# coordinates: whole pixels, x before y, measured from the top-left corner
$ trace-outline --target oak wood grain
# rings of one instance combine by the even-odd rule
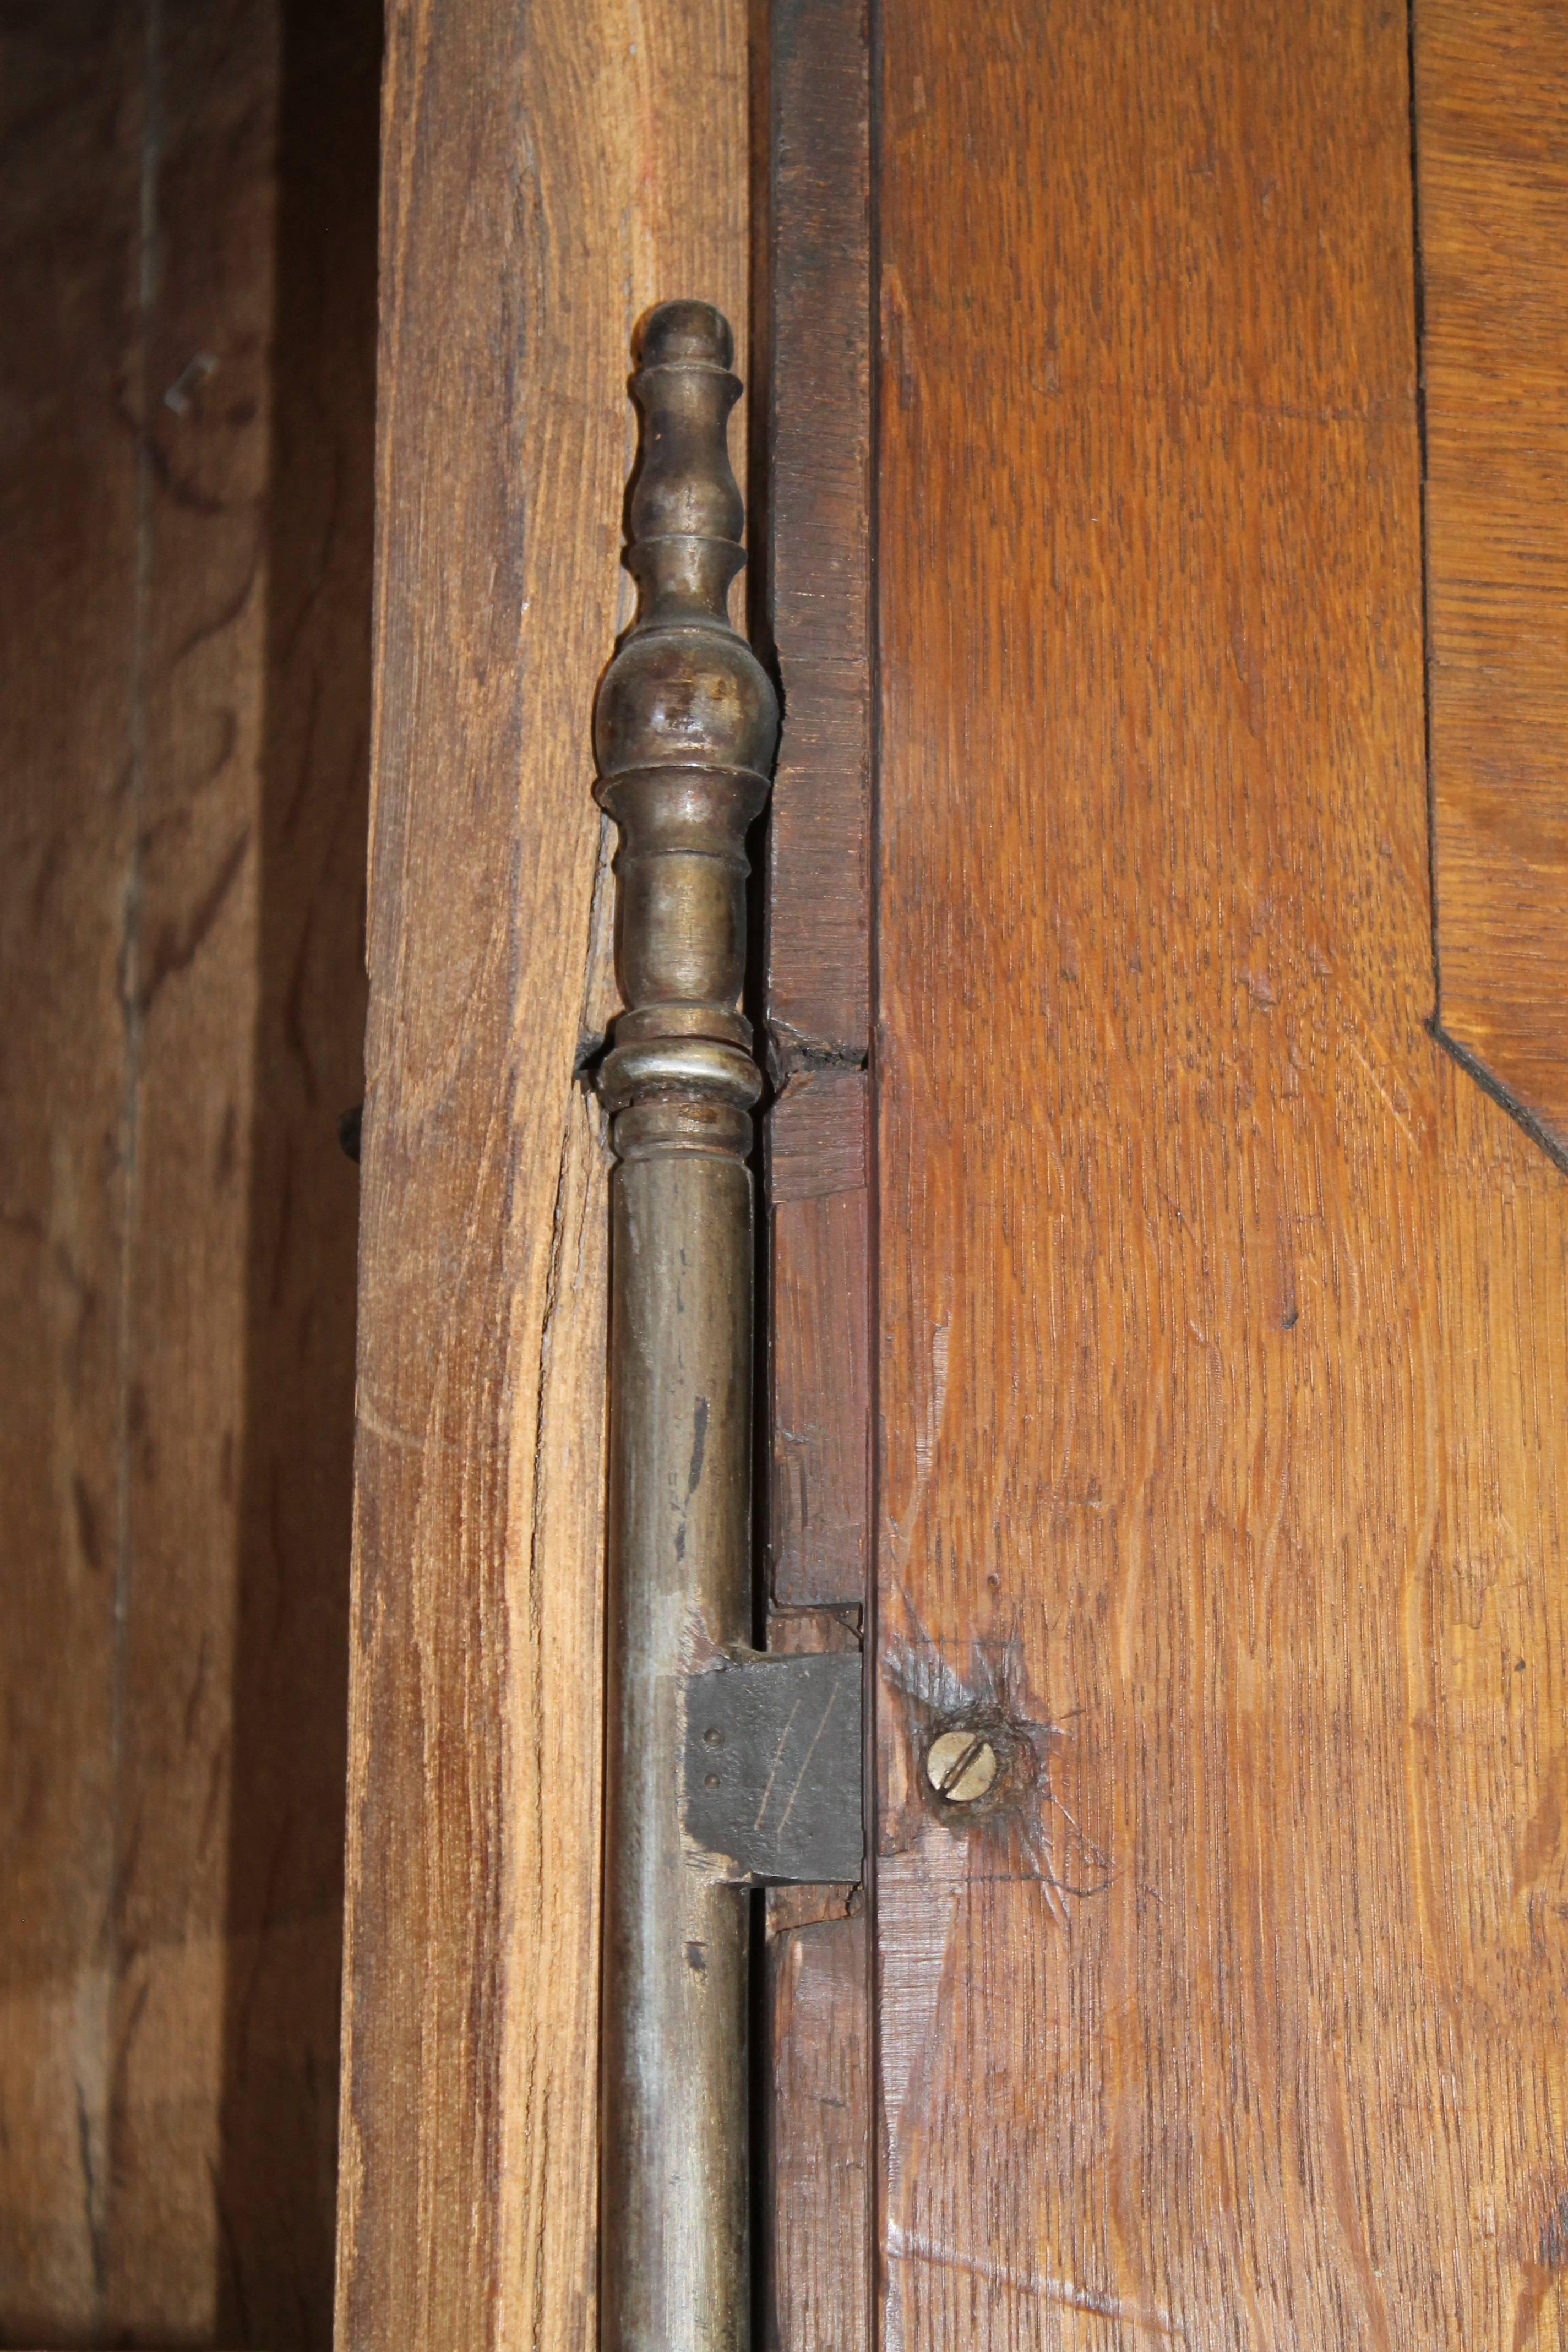
[[[774,0],[767,16],[768,141],[766,274],[768,331],[766,615],[788,714],[770,806],[765,931],[765,1017],[776,1076],[820,1064],[858,1066],[868,1050],[869,953],[870,690],[868,602],[869,430],[869,64],[865,0]]]
[[[124,11],[83,0],[0,34],[0,241],[9,316],[2,365],[7,426],[0,467],[0,637],[7,682],[0,719],[0,1310],[7,1338],[0,1426],[0,1490],[5,1505],[0,1866],[8,1893],[0,1932],[0,2322],[10,2342],[84,2337],[98,2322],[107,2182],[111,1968],[102,1945],[105,1896],[112,1877],[114,1655],[122,1361],[119,1307],[126,1202],[120,1139],[127,1064],[118,1003],[124,893],[134,831],[123,786],[132,708],[137,510],[136,454],[119,419],[134,351],[140,173],[138,54]]]
[[[766,1122],[766,1195],[770,1209],[772,1310],[768,1336],[771,1463],[768,1498],[770,1591],[775,1607],[864,1606],[867,1587],[869,1457],[868,1076],[865,1072],[821,1072],[791,1077],[772,1108]]]
[[[756,54],[764,131],[757,242],[766,344],[762,635],[774,648],[785,713],[769,824],[763,965],[769,1063],[778,1091],[764,1125],[768,1245],[766,1546],[770,1647],[844,1647],[866,1619],[870,1515],[869,1177],[870,782],[870,32],[864,0],[776,0],[760,12]],[[841,1889],[792,1889],[768,1895],[764,2123],[768,2151],[762,2252],[764,2341],[775,2352],[857,2351],[870,2343],[870,1978],[866,1918]]]
[[[632,324],[656,298],[707,298],[743,329],[748,247],[746,16],[738,0],[508,6],[500,0],[420,0],[390,20],[384,102],[378,581],[360,1327],[338,2341],[342,2347],[579,2347],[594,2338],[606,1213],[605,1139],[574,1064],[611,1010],[610,890],[588,742],[594,685],[632,607],[617,556],[636,425],[625,392]]]
[[[336,1112],[359,1091],[368,646],[377,12],[340,8],[328,27],[271,0],[118,4],[18,14],[6,28],[5,89],[21,117],[0,165],[18,338],[8,346],[4,581],[8,720],[6,1231],[34,1256],[15,1297],[4,1461],[7,1790],[5,2032],[0,2038],[0,2328],[8,2342],[327,2342],[331,2311],[356,1184],[335,1143]],[[300,117],[331,130],[300,162]]]
[[[881,1821],[876,1888],[883,2334],[890,2352],[1179,2342],[1200,2347],[1568,2344],[1564,2032],[1568,2021],[1568,1591],[1563,1576],[1568,1195],[1561,1174],[1432,1039],[1407,89],[1404,22],[1352,5],[958,6],[886,11],[881,85],[878,1138]],[[952,1708],[994,1708],[1018,1739],[1015,1795],[968,1832],[921,1800],[918,1743]]]
[[[1568,21],[1558,0],[1530,0],[1521,7],[1419,0],[1413,13],[1426,418],[1430,728],[1440,1023],[1445,1034],[1566,1158],[1568,1151],[1568,79],[1562,67]]]
[[[257,1864],[229,1846],[241,1461],[245,1444],[248,1141],[255,1119],[259,891],[258,827],[268,582],[266,534],[279,26],[275,12],[227,0],[150,21],[147,103],[157,158],[149,202],[158,247],[143,319],[137,414],[143,465],[139,559],[153,587],[139,613],[140,710],[129,779],[138,851],[127,912],[123,1014],[132,1065],[123,1126],[130,1189],[124,1289],[123,1561],[118,1650],[110,2113],[105,2302],[175,2337],[216,2330],[226,2255],[214,2182],[220,2178],[227,1910],[231,1874]]]
[[[865,1911],[838,1908],[827,1917],[795,1919],[782,1896],[773,1898],[765,1986],[773,2042],[767,2107],[770,2231],[763,2347],[771,2352],[832,2345],[837,2352],[858,2352],[868,2337],[869,2084],[867,2073],[868,1962]]]

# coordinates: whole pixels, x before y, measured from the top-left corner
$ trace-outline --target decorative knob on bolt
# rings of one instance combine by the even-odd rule
[[[602,680],[594,714],[599,803],[619,825],[616,970],[625,1006],[600,1077],[600,1095],[616,1117],[616,1152],[706,1148],[744,1155],[751,1144],[750,1111],[762,1091],[748,1024],[738,1010],[745,951],[746,832],[764,805],[780,720],[773,682],[726,614],[727,591],[742,563],[743,507],[727,452],[726,424],[742,385],[731,371],[732,335],[721,314],[709,303],[676,300],[650,310],[638,329],[632,391],[643,416],[641,456],[630,502],[627,565],[639,585],[638,614]]]

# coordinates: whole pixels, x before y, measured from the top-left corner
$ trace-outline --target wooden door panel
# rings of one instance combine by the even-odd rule
[[[1568,1151],[1568,78],[1563,70],[1568,20],[1559,0],[1502,7],[1462,0],[1417,0],[1413,17],[1425,412],[1433,843],[1440,1018],[1446,1038],[1566,1164]]]
[[[0,228],[9,308],[0,369],[0,628],[5,677],[0,875],[0,1238],[5,1341],[0,1504],[0,2337],[11,2344],[324,2342],[331,2311],[356,1192],[336,1125],[360,1087],[379,7],[256,0],[74,0],[0,20]]]
[[[884,2329],[889,2346],[1540,2344],[1568,2340],[1557,2276],[1568,2242],[1564,2151],[1564,1592],[1559,1567],[1568,1203],[1557,1171],[1433,1041],[1408,115],[1404,21],[1351,6],[961,7],[934,4],[883,18],[879,177],[878,1091],[879,1839],[876,1882]],[[993,1709],[1016,1727],[1026,1790],[968,1829],[921,1796],[921,1744],[948,1713]]]
[[[138,482],[134,454],[115,415],[132,349],[125,291],[136,279],[142,167],[139,138],[90,140],[88,127],[135,104],[142,41],[105,37],[83,67],[84,10],[59,8],[54,41],[6,27],[0,137],[9,320],[5,391],[16,454],[5,467],[5,534],[0,621],[11,681],[0,722],[5,782],[0,975],[7,1010],[0,1092],[5,1137],[0,1308],[12,1347],[0,1430],[8,1560],[0,1684],[7,1751],[0,1840],[10,1912],[0,1964],[0,2324],[13,2338],[93,2328],[101,2307],[102,2221],[87,2192],[109,2142],[110,1966],[96,1969],[106,1890],[113,1884],[114,1622],[106,1560],[123,1473],[124,1342],[118,1318],[97,1305],[121,1294],[128,1203],[116,1149],[132,1069],[117,1001],[134,824],[126,797],[112,791],[133,735]],[[41,267],[39,229],[46,219],[68,269]],[[36,1115],[53,1073],[63,1099],[47,1123]],[[51,464],[40,464],[36,419],[48,418]],[[76,694],[57,691],[62,671],[84,682]]]

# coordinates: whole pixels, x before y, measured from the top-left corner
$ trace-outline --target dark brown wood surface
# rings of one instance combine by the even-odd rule
[[[1413,12],[1426,423],[1430,718],[1439,1008],[1443,1032],[1568,1162],[1568,16],[1559,0],[1416,0]]]
[[[316,19],[257,0],[153,9],[126,3],[13,12],[3,37],[7,129],[0,154],[9,310],[0,564],[6,677],[3,1212],[6,1273],[4,1834],[7,1899],[0,1927],[0,2332],[9,2343],[326,2343],[331,2324],[356,1181],[336,1142],[336,1115],[360,1090],[377,16],[363,7]]]
[[[864,1071],[822,1071],[791,1077],[771,1108],[766,1124],[766,1186],[771,1234],[771,1478],[768,1507],[770,1591],[774,1607],[864,1606],[867,1590],[869,1459],[868,1327],[868,1078]]]
[[[766,1118],[764,1169],[768,1254],[766,1563],[770,1646],[810,1649],[850,1644],[865,1621],[869,1555],[869,1241],[870,715],[870,159],[868,20],[863,0],[779,0],[759,15],[761,156],[755,241],[764,344],[763,475],[756,505],[765,543],[758,632],[775,655],[785,714],[769,825],[763,964],[768,1059],[777,1093]],[[763,2124],[769,2139],[763,2256],[763,2343],[776,2352],[858,2352],[870,2341],[870,1985],[866,1914],[844,1889],[793,1889],[767,1896]]]
[[[766,16],[768,158],[763,247],[767,318],[765,627],[774,647],[787,719],[770,804],[764,1005],[775,1076],[819,1066],[860,1067],[867,1055],[869,977],[870,678],[868,615],[869,360],[869,65],[866,0],[774,0]]]
[[[268,462],[278,22],[270,10],[188,8],[153,27],[144,103],[158,157],[144,306],[134,393],[143,461],[137,559],[156,588],[138,611],[139,711],[128,755],[137,858],[127,893],[123,984],[130,1068],[122,1139],[129,1180],[127,1260],[121,1296],[125,1375],[117,1684],[114,1966],[109,2024],[113,2060],[106,2263],[110,2305],[152,2287],[163,2328],[216,2328],[223,2285],[220,2131],[226,1979],[225,1930],[233,1856],[228,1836],[247,1370],[244,1345],[259,911],[258,788],[263,740]]]
[[[1568,1195],[1562,1174],[1433,1040],[1406,29],[1398,13],[1223,0],[1213,9],[933,0],[882,17],[878,1107],[880,1839],[875,1893],[883,2338],[890,2352],[1079,2346],[1540,2347],[1567,2343],[1568,1589],[1563,1577]],[[920,1796],[921,1745],[945,1714],[989,1709],[1012,1727],[1022,1763],[1009,1800],[965,1832]]]
[[[420,0],[389,20],[384,115],[375,718],[363,1212],[338,2342],[341,2352],[470,2352],[501,2343],[578,2352],[595,2331],[606,1157],[595,1104],[574,1073],[612,1009],[608,850],[592,798],[592,694],[632,600],[617,558],[636,421],[626,394],[633,322],[652,300],[687,294],[716,301],[734,324],[746,373],[747,22],[741,0],[639,7],[616,0],[520,9],[504,0]]]
[[[0,629],[8,686],[0,702],[0,1309],[7,1339],[0,1429],[0,1486],[5,1508],[0,1838],[7,1891],[0,1945],[0,2320],[9,2342],[86,2339],[100,2312],[110,2086],[103,1913],[113,1872],[114,1618],[123,1391],[120,1299],[127,1200],[119,1153],[128,1066],[118,1003],[123,894],[134,830],[122,781],[132,730],[138,499],[134,447],[120,419],[133,336],[139,237],[135,26],[87,0],[46,24],[9,27],[0,51],[0,183],[8,321],[3,368],[8,422],[0,481]]]
[[[870,2193],[870,2088],[867,2069],[868,1943],[864,1911],[837,1901],[826,1916],[791,1916],[787,1897],[775,1895],[766,1950],[765,1996],[773,2037],[766,2121],[770,2230],[765,2243],[764,2352],[829,2346],[852,2352],[869,2342],[870,2283],[867,2259]]]

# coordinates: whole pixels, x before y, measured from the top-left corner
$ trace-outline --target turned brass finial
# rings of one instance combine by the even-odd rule
[[[644,425],[626,561],[639,587],[638,613],[602,680],[594,713],[599,803],[619,825],[616,971],[625,1007],[599,1080],[619,1155],[695,1149],[745,1155],[761,1081],[752,1055],[750,1025],[737,1010],[745,958],[745,834],[763,806],[778,730],[777,700],[767,674],[726,615],[727,591],[742,564],[743,507],[726,449],[727,419],[740,391],[729,324],[709,303],[674,300],[647,312],[635,337],[632,388]]]

